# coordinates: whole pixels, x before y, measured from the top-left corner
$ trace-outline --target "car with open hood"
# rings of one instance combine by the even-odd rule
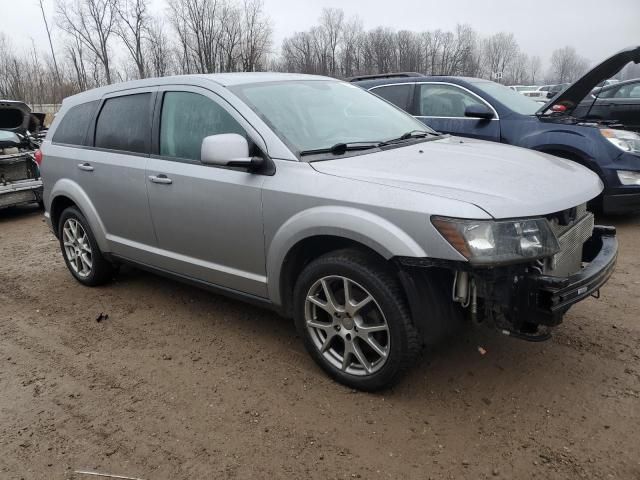
[[[545,340],[571,305],[597,293],[611,275],[618,254],[615,229],[597,226],[586,204],[603,190],[599,176],[574,162],[530,150],[436,133],[402,110],[352,84],[325,77],[268,73],[241,73],[171,77],[134,81],[93,90],[65,99],[42,147],[45,217],[59,241],[63,259],[74,278],[88,287],[110,281],[119,263],[127,263],[273,309],[294,320],[309,355],[333,378],[356,389],[375,390],[392,385],[414,362],[421,345],[432,345],[464,322],[487,325],[504,334],[527,340]]]
[[[356,84],[382,97],[409,112],[436,131],[525,147],[575,161],[598,174],[604,185],[603,193],[595,203],[607,213],[620,213],[640,211],[640,135],[626,129],[616,121],[584,120],[575,116],[574,111],[597,84],[612,76],[629,62],[640,63],[640,46],[623,50],[600,64],[542,106],[504,86],[488,80],[475,78],[436,76],[391,78],[387,73],[384,78],[357,80]]]
[[[640,133],[640,78],[635,78],[595,89],[584,99],[578,105],[574,110],[572,115],[578,118],[586,120],[604,120],[620,124],[625,129]]]
[[[38,163],[39,154],[36,153],[42,139],[37,135],[42,126],[42,117],[32,113],[30,108],[24,102],[8,100],[0,100],[0,208],[35,202],[41,202],[43,188]]]

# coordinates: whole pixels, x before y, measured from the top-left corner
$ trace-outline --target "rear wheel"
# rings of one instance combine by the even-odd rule
[[[76,279],[81,283],[88,286],[95,286],[103,284],[111,279],[114,271],[113,265],[104,258],[86,219],[76,207],[69,207],[62,212],[59,223],[59,240],[64,260],[69,270]]]
[[[343,250],[327,254],[310,263],[299,276],[294,292],[294,304],[297,328],[304,341],[306,349],[323,370],[340,383],[362,390],[372,391],[392,386],[412,364],[419,350],[418,333],[411,322],[406,303],[399,285],[392,274],[376,258],[354,250]]]

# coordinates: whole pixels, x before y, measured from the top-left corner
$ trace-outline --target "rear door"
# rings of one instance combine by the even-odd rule
[[[500,123],[498,115],[494,108],[487,102],[476,94],[465,88],[454,84],[437,82],[416,83],[415,102],[416,117],[434,130],[445,133],[493,141],[500,141]],[[476,104],[486,106],[494,112],[494,119],[482,119],[466,117],[464,112],[467,107]]]
[[[147,184],[151,211],[159,248],[154,263],[161,268],[209,283],[262,297],[267,297],[265,270],[264,239],[262,216],[262,186],[265,176],[245,171],[202,164],[200,158],[202,140],[207,136],[226,133],[237,133],[255,141],[259,136],[244,119],[224,100],[210,91],[196,87],[177,86],[163,88],[159,93],[154,131],[154,152],[147,166]]]
[[[146,189],[145,170],[149,155],[155,89],[138,89],[104,96],[89,132],[89,149],[78,150],[73,162],[77,181],[89,196],[104,226],[111,251],[116,254],[142,262],[146,253],[155,246],[156,242],[150,215]]]

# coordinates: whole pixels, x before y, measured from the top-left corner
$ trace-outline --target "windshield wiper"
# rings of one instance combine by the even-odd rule
[[[342,142],[343,143],[337,143],[331,147],[318,149],[306,150],[299,152],[301,156],[318,154],[329,153],[336,155],[341,155],[348,151],[365,150],[375,148],[377,148],[386,144],[385,142],[350,142],[346,143]]]
[[[390,144],[397,143],[411,139],[418,138],[424,138],[429,135],[434,136],[441,136],[441,134],[436,132],[432,132],[424,130],[413,130],[408,132],[407,132],[397,138],[386,141],[385,143]]]

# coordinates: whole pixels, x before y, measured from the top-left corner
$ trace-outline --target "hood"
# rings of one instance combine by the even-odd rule
[[[26,132],[29,127],[31,116],[31,109],[24,102],[9,100],[0,100],[0,130],[7,130],[12,132],[21,133]]]
[[[640,46],[625,48],[596,66],[554,98],[552,99],[539,109],[537,113],[542,114],[556,105],[561,105],[565,107],[567,113],[571,113],[576,106],[601,82],[613,76],[625,66],[628,62],[640,63]]]
[[[599,194],[603,188],[599,177],[589,170],[573,162],[531,150],[478,140],[449,137],[440,140],[425,142],[384,151],[332,160],[312,162],[312,167],[322,173],[400,188],[474,204],[496,218],[508,218],[538,216],[553,213],[585,203]]]

